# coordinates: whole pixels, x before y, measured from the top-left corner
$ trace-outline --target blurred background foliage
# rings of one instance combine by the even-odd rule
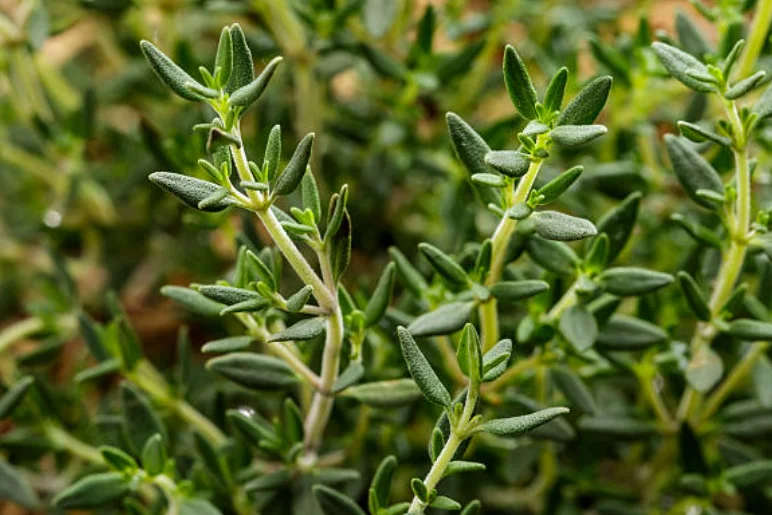
[[[190,323],[192,348],[224,332],[220,322],[194,320],[159,294],[160,285],[213,281],[234,266],[239,240],[266,241],[255,220],[236,211],[214,214],[191,211],[146,181],[149,173],[160,169],[199,176],[196,162],[205,147],[205,136],[188,128],[211,117],[204,107],[193,107],[163,90],[140,54],[138,40],[151,39],[187,71],[212,61],[222,25],[238,21],[243,27],[259,69],[277,54],[286,60],[260,104],[247,115],[243,128],[248,149],[263,149],[270,127],[280,122],[289,149],[308,131],[317,133],[313,167],[324,195],[350,184],[349,208],[355,224],[348,290],[373,286],[393,244],[414,257],[418,241],[430,241],[463,257],[464,244],[490,233],[495,222],[475,200],[466,172],[451,152],[444,114],[453,110],[478,129],[493,149],[517,148],[515,133],[525,125],[508,100],[499,68],[505,43],[515,43],[540,88],[561,65],[569,67],[569,96],[594,75],[610,73],[616,81],[601,122],[609,128],[609,137],[582,151],[564,151],[565,163],[585,165],[585,174],[570,194],[561,198],[561,208],[594,221],[634,190],[646,193],[634,237],[621,261],[670,272],[688,267],[711,266],[711,256],[670,218],[686,198],[665,163],[661,134],[674,131],[677,119],[699,120],[709,108],[706,101],[665,76],[640,36],[648,28],[676,36],[676,12],[682,11],[704,26],[713,46],[737,39],[746,28],[753,1],[717,0],[717,31],[685,0],[563,0],[0,0],[0,326],[6,339],[0,341],[0,374],[5,382],[19,365],[51,378],[59,404],[84,394],[68,380],[86,358],[77,342],[74,306],[83,307],[97,319],[109,318],[108,292],[116,292],[151,359],[167,371],[176,360],[177,330],[184,321]],[[400,434],[387,424],[372,441],[376,458],[393,451],[421,456],[427,425]],[[517,483],[532,475],[538,450],[520,447],[488,472],[497,484]],[[655,312],[675,334],[684,305],[675,291],[641,300],[637,315]],[[88,389],[86,399],[61,406],[74,426],[86,406],[96,406],[109,385]],[[42,345],[24,341],[7,350],[8,328],[14,335],[51,335]],[[509,489],[482,493],[489,509],[512,501]],[[769,198],[769,172],[759,166],[760,199]],[[224,401],[202,386],[195,391],[203,405]],[[554,158],[540,180],[545,181],[567,167]],[[580,459],[604,442],[594,440],[573,456]],[[761,131],[761,148],[772,149],[772,132]],[[718,156],[712,162],[729,170],[732,156]],[[512,334],[522,312],[503,322]],[[619,496],[635,497],[633,477]],[[761,55],[760,68],[769,69],[768,43]],[[609,388],[601,402],[620,402]],[[602,474],[627,478],[623,470],[611,469]],[[577,484],[574,495],[597,495]],[[768,163],[768,153],[760,153],[760,165]],[[0,434],[14,429],[2,422]]]

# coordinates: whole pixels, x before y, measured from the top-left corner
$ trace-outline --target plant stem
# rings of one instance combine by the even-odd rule
[[[559,319],[563,312],[577,302],[577,298],[576,291],[578,282],[576,280],[564,293],[560,299],[544,317],[544,323],[551,323]]]
[[[735,367],[715,392],[708,397],[704,408],[700,415],[700,421],[704,422],[708,420],[716,413],[728,396],[749,374],[760,357],[764,355],[770,344],[769,342],[756,342]]]
[[[656,389],[653,374],[654,370],[652,367],[651,372],[647,371],[637,371],[638,379],[644,394],[660,422],[669,429],[673,426],[673,419],[659,391]]]
[[[215,447],[219,447],[227,443],[227,438],[223,432],[206,417],[185,401],[173,396],[169,386],[157,370],[147,360],[139,363],[133,371],[127,374],[127,378],[133,382],[155,400],[159,404],[165,406],[186,422],[192,426]]]
[[[517,225],[517,221],[511,218],[505,213],[498,225],[492,237],[491,266],[484,285],[489,287],[497,283],[500,279],[504,268],[508,245]],[[494,346],[499,339],[499,325],[496,299],[491,297],[488,301],[482,303],[478,309],[480,319],[482,335],[482,347],[485,352]],[[508,200],[506,209],[527,200],[542,164],[542,160],[531,161],[528,171],[520,180],[513,195]]]
[[[469,436],[466,433],[469,422],[474,415],[474,411],[479,395],[479,384],[471,384],[468,390],[463,412],[455,425],[451,423],[450,432],[447,440],[440,453],[437,457],[423,482],[426,487],[427,491],[433,490],[442,478],[448,466],[462,442]],[[411,515],[420,515],[424,513],[425,505],[419,498],[414,496],[407,513]]]
[[[76,438],[60,426],[50,423],[45,425],[44,429],[46,436],[49,440],[57,449],[66,451],[75,456],[85,461],[96,464],[104,464],[104,460],[99,450],[87,444]]]
[[[754,17],[752,26],[749,35],[746,39],[747,42],[737,70],[737,76],[742,78],[752,73],[765,42],[772,20],[772,0],[759,0]]]
[[[0,333],[0,353],[4,352],[16,342],[32,336],[46,329],[46,323],[41,317],[31,317],[19,321],[12,324],[3,329]],[[63,330],[71,330],[75,328],[75,318],[70,314],[58,316],[55,320],[55,328]]]
[[[725,102],[725,108],[734,132],[733,151],[735,162],[735,175],[737,187],[737,197],[734,212],[734,222],[730,228],[731,242],[723,257],[709,305],[712,319],[716,319],[731,295],[735,284],[742,270],[748,245],[748,235],[751,224],[752,184],[748,162],[747,140],[738,112],[736,102]],[[712,322],[698,322],[690,347],[692,357],[705,345],[710,345],[718,331]],[[693,413],[699,401],[697,393],[691,386],[687,386],[680,403],[677,414],[679,422],[688,419]]]

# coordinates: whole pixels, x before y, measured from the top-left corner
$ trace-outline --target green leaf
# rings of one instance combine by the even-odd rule
[[[34,384],[35,380],[34,376],[25,376],[14,383],[3,395],[0,399],[0,420],[8,418],[24,398],[30,387]]]
[[[652,43],[653,50],[667,71],[675,78],[691,89],[698,92],[707,93],[716,91],[714,80],[705,65],[691,55],[665,43],[659,42]]]
[[[592,347],[598,336],[598,326],[595,318],[590,312],[584,304],[574,304],[566,309],[561,315],[558,324],[560,332],[566,340],[577,352],[582,353]]]
[[[434,427],[430,440],[428,448],[429,455],[432,462],[435,462],[445,444],[444,436],[442,430],[438,427]]]
[[[320,335],[325,331],[326,325],[326,318],[322,317],[315,317],[302,320],[285,329],[273,334],[265,340],[268,342],[276,342],[299,341],[303,341],[312,339]]]
[[[593,80],[584,87],[569,103],[561,113],[557,122],[558,125],[588,125],[594,122],[602,110],[607,100],[613,81],[612,77],[608,76],[602,76]]]
[[[202,346],[201,351],[203,353],[225,353],[244,350],[248,348],[254,338],[250,336],[233,336],[211,341]]]
[[[383,37],[396,20],[398,12],[398,4],[396,0],[364,0],[364,4],[362,10],[362,14],[364,25],[368,32],[376,39]]]
[[[768,482],[772,476],[772,460],[759,460],[730,467],[723,471],[723,479],[742,489],[764,482]]]
[[[452,511],[457,511],[461,509],[461,504],[454,500],[446,496],[438,495],[429,504],[429,506],[436,509]]]
[[[331,243],[330,249],[332,270],[334,280],[338,281],[349,265],[351,254],[352,230],[350,217],[347,209],[344,214],[340,229],[335,234],[330,241]]]
[[[379,408],[390,408],[399,407],[411,403],[421,397],[421,391],[412,379],[399,379],[397,380],[392,380],[373,382],[352,386],[341,392],[340,396],[352,398],[364,404]]]
[[[613,315],[599,333],[596,344],[606,349],[615,350],[639,350],[665,342],[669,335],[661,328],[647,321],[625,315]]]
[[[748,319],[739,319],[730,322],[728,330],[730,335],[746,340],[755,340],[772,341],[772,323]]]
[[[230,78],[233,68],[233,45],[230,31],[228,27],[224,27],[221,32],[216,55],[215,64],[215,69],[220,68],[220,74],[219,79],[221,85],[227,84]]]
[[[216,285],[205,285],[198,287],[198,291],[204,296],[217,302],[228,306],[247,301],[262,298],[260,294],[254,291],[236,287]],[[269,302],[266,299],[266,304]]]
[[[557,176],[535,192],[536,197],[542,197],[538,202],[539,205],[545,205],[556,200],[578,180],[584,170],[583,166],[575,166]]]
[[[254,66],[251,53],[247,43],[246,38],[239,24],[237,23],[230,26],[230,31],[232,43],[233,59],[233,63],[231,75],[225,89],[227,93],[231,93],[247,85],[253,81],[254,77]]]
[[[689,362],[685,372],[685,376],[689,384],[698,392],[705,393],[718,383],[723,374],[724,366],[720,356],[708,346],[704,345],[696,351]]]
[[[761,85],[766,77],[766,71],[758,71],[752,75],[734,84],[724,92],[724,97],[729,100],[735,100],[742,97],[760,85]]]
[[[374,475],[370,486],[369,493],[368,503],[371,513],[377,513],[380,508],[388,506],[392,479],[397,466],[397,460],[395,456],[391,455],[383,459],[379,465]]]
[[[120,372],[121,370],[121,361],[116,358],[112,358],[102,362],[97,365],[83,370],[77,373],[74,378],[77,383],[80,383],[93,380]]]
[[[125,434],[135,455],[139,455],[148,439],[159,433],[166,441],[168,437],[166,429],[145,395],[138,389],[130,383],[124,381],[121,385],[122,413]]]
[[[486,467],[483,463],[457,460],[449,462],[443,474],[443,478],[454,474],[472,472],[481,472],[486,470]]]
[[[513,347],[512,340],[508,339],[503,339],[498,342],[489,350],[484,354],[482,363],[483,367],[483,381],[487,382],[495,380],[499,377],[506,371],[512,352]]]
[[[590,221],[580,218],[575,217],[556,211],[541,211],[533,214],[531,218],[535,221],[535,230],[538,235],[548,240],[559,241],[573,241],[582,239],[593,236],[597,234],[597,229]]]
[[[285,485],[291,482],[292,477],[288,469],[283,468],[273,472],[269,472],[254,479],[245,484],[243,488],[248,493],[277,491]]]
[[[221,186],[207,181],[179,174],[168,172],[155,172],[149,175],[149,180],[166,191],[176,196],[177,198],[190,207],[204,211],[211,212],[216,212],[221,211],[230,206],[237,205],[238,201],[234,198],[229,196],[225,197],[218,201],[213,203],[206,203],[203,207],[199,208],[199,204],[214,194],[222,190]]]
[[[607,415],[597,415],[595,416],[585,416],[579,419],[577,426],[582,432],[619,438],[629,438],[634,439],[651,437],[657,433],[656,425],[650,422],[633,419],[621,416]]]
[[[455,113],[447,112],[446,119],[449,133],[453,147],[458,158],[467,170],[470,176],[482,173],[488,173],[489,169],[485,163],[485,156],[492,150],[477,132]],[[488,188],[475,186],[475,191],[484,203],[497,201],[497,195]]]
[[[755,393],[760,405],[767,409],[772,409],[772,362],[766,355],[762,355],[753,367],[752,376],[752,380]]]
[[[277,173],[281,158],[281,150],[282,146],[281,133],[281,128],[279,125],[275,125],[270,131],[266,145],[262,169],[264,175],[266,180],[273,182]]]
[[[601,137],[607,133],[608,129],[602,125],[560,125],[550,131],[550,137],[553,142],[559,146],[569,148],[576,148],[587,144]]]
[[[286,309],[290,312],[299,312],[306,304],[310,298],[313,292],[313,287],[310,285],[306,285],[288,298],[286,301]]]
[[[390,263],[384,270],[380,277],[375,289],[370,298],[365,309],[365,323],[368,327],[378,323],[385,313],[388,307],[392,294],[396,271],[396,264]]]
[[[40,502],[36,493],[21,473],[13,466],[7,462],[4,458],[0,458],[0,499],[7,500],[26,508],[34,510],[39,508]]]
[[[723,196],[724,192],[724,187],[720,177],[713,167],[691,146],[683,139],[670,134],[664,137],[670,160],[678,179],[690,197],[696,202],[704,207],[711,209],[715,207],[712,202],[696,194],[700,190],[712,191]]]
[[[116,501],[128,495],[131,491],[129,480],[124,474],[116,472],[109,472],[86,476],[59,493],[52,501],[53,505],[60,509],[73,510],[77,509],[81,510],[97,508]]]
[[[584,258],[584,270],[588,273],[593,275],[601,271],[607,265],[610,240],[607,234],[601,233],[593,241]]]
[[[559,416],[569,413],[570,409],[563,407],[555,407],[545,409],[526,415],[507,418],[497,419],[490,420],[476,427],[475,432],[482,431],[491,433],[495,435],[502,436],[515,437],[524,435]]]
[[[280,196],[287,195],[293,192],[300,184],[307,169],[308,163],[310,159],[315,133],[309,133],[301,140],[286,167],[276,180],[272,192],[273,195]]]
[[[772,115],[772,85],[767,87],[767,88],[758,100],[753,107],[753,112],[757,115],[759,120],[762,120]]]
[[[222,304],[209,299],[193,289],[176,286],[165,286],[161,288],[161,293],[165,296],[171,299],[193,313],[205,316],[217,317],[225,306]]]
[[[673,277],[669,274],[636,267],[617,267],[610,268],[601,273],[598,279],[600,285],[608,292],[615,295],[623,297],[628,296],[638,296],[650,293],[666,286],[673,282]]]
[[[282,57],[274,57],[256,79],[236,90],[232,93],[228,100],[229,105],[239,107],[245,110],[249,109],[259,98],[263,93],[278,67],[282,61]]]
[[[519,177],[526,174],[531,164],[531,161],[528,155],[518,151],[504,150],[506,151],[490,151],[484,154],[484,163],[498,172],[509,177]]]
[[[352,500],[343,494],[329,487],[322,485],[315,485],[312,490],[318,504],[325,515],[365,515],[365,512]]]
[[[324,241],[331,241],[334,236],[338,233],[343,222],[344,215],[346,212],[346,206],[348,198],[348,186],[346,184],[341,188],[340,193],[332,195],[328,212],[328,223],[325,230]]]
[[[444,335],[453,333],[461,329],[469,319],[474,308],[474,302],[452,302],[443,305],[432,311],[418,317],[410,323],[408,329],[412,335],[419,337]]]
[[[419,349],[415,341],[407,329],[401,326],[397,328],[398,337],[402,351],[408,370],[426,399],[433,403],[448,408],[451,403],[451,397],[447,390],[440,380],[423,354]]]
[[[227,488],[229,483],[229,473],[226,467],[221,460],[221,454],[210,441],[203,437],[198,432],[194,432],[193,438],[196,451],[203,464],[204,472],[222,489]]]
[[[437,248],[427,243],[419,243],[419,249],[439,275],[452,284],[460,285],[464,285],[468,283],[469,279],[464,269],[449,256]]]
[[[521,58],[513,46],[507,45],[505,49],[503,63],[503,69],[504,79],[507,91],[513,104],[524,118],[530,120],[537,118],[536,106],[537,100],[537,94],[525,65]]]
[[[564,395],[570,404],[587,414],[594,414],[598,412],[598,408],[590,391],[578,374],[566,366],[562,365],[556,365],[551,370],[552,376],[557,386]]]
[[[478,515],[481,511],[481,504],[479,500],[475,500],[466,505],[461,512],[460,515]]]
[[[679,130],[683,136],[692,141],[698,143],[709,141],[727,147],[731,147],[732,141],[727,137],[721,136],[698,125],[683,121],[677,122]]]
[[[680,44],[688,52],[697,58],[702,59],[707,55],[711,53],[711,49],[702,34],[700,30],[688,16],[678,9],[676,13],[676,30]]]
[[[703,321],[709,321],[711,318],[711,313],[707,302],[701,290],[692,276],[684,271],[679,271],[678,276],[679,284],[683,292],[687,302],[690,308],[697,318]]]
[[[474,183],[478,185],[490,187],[495,188],[504,188],[507,183],[505,178],[498,174],[488,173],[484,173],[482,174],[478,174],[472,175],[470,179]]]
[[[565,67],[561,67],[551,79],[546,90],[543,103],[549,112],[559,111],[561,107],[567,83],[568,75],[568,69]]]
[[[510,281],[500,282],[494,285],[490,288],[490,292],[497,300],[516,301],[535,296],[549,289],[549,284],[543,281],[537,280],[522,280],[518,281]]]
[[[168,87],[179,96],[187,100],[194,101],[199,101],[203,98],[198,94],[195,93],[188,87],[192,85],[204,88],[204,86],[199,83],[178,66],[167,56],[149,41],[143,40],[140,43],[140,47],[144,55],[157,77]]]
[[[601,217],[597,224],[598,232],[607,234],[609,238],[609,247],[607,259],[607,263],[611,263],[617,258],[624,248],[630,237],[634,229],[638,214],[640,203],[642,196],[641,192],[634,192],[625,198],[621,203]]]
[[[303,208],[310,210],[314,217],[314,220],[317,224],[321,222],[322,216],[320,196],[314,175],[308,170],[301,181],[301,195]]]
[[[466,324],[461,335],[457,349],[457,359],[459,366],[462,371],[470,379],[470,384],[474,385],[479,383],[483,375],[482,352],[478,333],[472,324]]]
[[[243,413],[239,410],[229,410],[226,414],[228,419],[236,430],[253,446],[260,447],[261,442],[266,442],[280,444],[279,436],[276,433],[274,427],[268,423],[260,420],[260,417],[253,418]]]
[[[629,62],[621,52],[614,48],[605,44],[594,34],[590,34],[589,41],[591,51],[596,60],[608,69],[612,75],[620,80],[627,86],[631,85],[630,66]]]
[[[395,264],[397,273],[400,277],[406,288],[416,297],[421,298],[425,293],[429,286],[421,274],[396,247],[389,247],[389,254],[392,260]]]
[[[138,465],[135,459],[125,452],[118,448],[110,446],[101,446],[99,450],[102,456],[109,466],[125,474],[130,475],[134,473],[138,470]]]
[[[277,358],[255,353],[235,352],[212,359],[207,362],[207,368],[246,388],[257,390],[273,390],[290,388],[297,383],[297,378],[291,368],[283,361]]]
[[[339,376],[332,389],[333,393],[337,393],[342,391],[361,380],[364,375],[365,371],[364,367],[360,361],[351,361],[344,371]]]
[[[88,314],[82,312],[78,314],[78,320],[79,328],[85,344],[90,353],[97,361],[102,362],[106,361],[111,357],[109,352],[105,346],[99,326],[94,321]]]
[[[182,499],[179,504],[179,511],[178,515],[222,515],[222,512],[209,502],[209,501],[201,499]]]
[[[147,440],[142,451],[141,457],[143,468],[146,472],[152,476],[160,474],[165,470],[167,457],[165,445],[162,435],[157,434]]]
[[[553,273],[560,275],[571,275],[575,273],[577,267],[580,263],[579,259],[571,248],[564,243],[545,239],[537,237],[531,237],[526,244],[526,249],[531,258],[541,267]]]

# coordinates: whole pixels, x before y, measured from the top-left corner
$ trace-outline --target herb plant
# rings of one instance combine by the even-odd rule
[[[21,3],[0,19],[0,121],[7,142],[0,154],[0,177],[11,180],[0,224],[0,269],[4,311],[29,314],[0,328],[0,450],[0,500],[40,513],[392,515],[434,513],[764,513],[770,504],[772,383],[770,302],[772,273],[767,164],[772,98],[767,72],[772,1],[689,3],[672,12],[672,31],[655,31],[646,10],[573,9],[569,2],[500,2],[481,15],[464,1],[424,7],[394,0],[249,2],[164,8],[103,0],[93,2]],[[130,71],[109,85],[95,83],[81,95],[72,71],[50,65],[52,42],[69,20],[120,68],[130,61]],[[138,21],[186,26],[180,33],[139,27]],[[109,13],[121,31],[88,31]],[[512,18],[527,20],[525,39],[507,33]],[[136,111],[133,129],[119,118]]]

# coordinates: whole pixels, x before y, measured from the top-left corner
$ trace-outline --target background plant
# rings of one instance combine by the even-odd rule
[[[139,3],[110,1],[1,3],[0,115],[4,143],[0,152],[0,277],[2,412],[2,498],[38,511],[79,506],[96,513],[316,513],[383,513],[461,508],[465,513],[693,511],[762,513],[768,503],[769,309],[767,219],[767,77],[754,71],[768,68],[767,39],[772,2],[617,2],[610,4],[555,2],[436,3],[379,1]],[[184,69],[179,98],[161,88],[136,42],[149,39]],[[226,76],[228,37],[234,57],[250,54],[262,76],[241,95]],[[350,260],[345,260],[347,230],[325,239],[337,208],[351,236]],[[270,213],[291,239],[274,247]],[[182,194],[186,207],[146,181],[152,170],[155,183]],[[347,272],[326,281],[323,260]],[[240,87],[251,83],[253,66],[243,66]],[[341,320],[342,338],[328,327]]]

